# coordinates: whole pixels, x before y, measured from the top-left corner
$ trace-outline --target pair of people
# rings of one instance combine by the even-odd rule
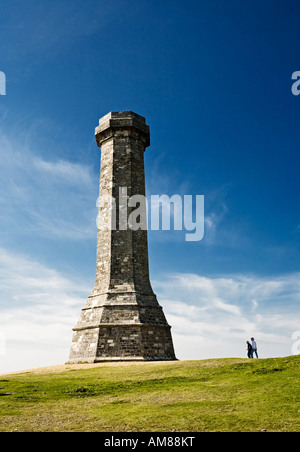
[[[251,344],[248,340],[247,343],[247,352],[248,358],[253,358],[254,352],[255,354],[258,359],[257,346],[257,345],[253,337],[251,339]]]

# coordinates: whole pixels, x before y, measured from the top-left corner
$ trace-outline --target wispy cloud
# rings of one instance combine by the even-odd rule
[[[299,306],[300,296],[300,275],[296,273],[272,278],[253,276],[237,275],[213,277],[204,277],[194,274],[178,274],[166,275],[164,279],[152,282],[160,302],[165,308],[169,322],[173,327],[174,340],[179,357],[192,359],[216,357],[245,356],[245,342],[253,335],[259,340],[262,357],[275,356],[282,356],[291,354],[291,337],[293,332],[299,329],[300,318],[295,315],[295,306]]]
[[[1,289],[0,308],[1,312],[0,321],[0,331],[6,340],[6,352],[4,356],[0,356],[0,372],[51,364],[62,363],[67,360],[72,334],[72,328],[75,324],[86,299],[92,288],[77,278],[62,275],[57,270],[48,267],[26,256],[10,252],[2,248],[0,252],[0,285]]]
[[[272,278],[261,278],[257,276],[233,275],[225,275],[217,277],[204,277],[194,274],[180,274],[162,275],[160,279],[153,281],[153,287],[171,325],[177,356],[181,359],[199,359],[221,357],[246,357],[245,342],[253,335],[257,340],[261,357],[292,355],[292,333],[299,330],[299,317],[295,316],[294,304],[299,306],[300,292],[300,275],[296,273]],[[67,361],[72,335],[72,329],[78,319],[79,313],[92,289],[86,282],[72,276],[63,274],[25,255],[21,255],[2,248],[0,252],[0,273],[1,301],[0,334],[6,338],[6,354],[0,357],[0,372],[61,363]]]
[[[161,195],[166,194],[170,198],[175,195],[180,196],[182,201],[182,206],[184,206],[184,195],[193,195],[193,214],[195,218],[195,199],[196,195],[204,195],[204,236],[201,242],[204,246],[224,246],[235,247],[241,240],[241,234],[239,228],[235,225],[229,224],[228,219],[230,214],[226,198],[231,187],[231,184],[225,184],[214,189],[209,188],[202,193],[195,192],[195,188],[187,179],[182,179],[179,173],[170,175],[161,168],[164,168],[163,160],[165,156],[163,152],[153,161],[147,179],[147,197],[150,205],[150,198],[154,195]],[[185,241],[185,233],[174,230],[174,212],[171,210],[171,230],[167,234],[160,231],[160,235],[151,231],[151,238],[156,241]],[[165,207],[162,197],[159,202]],[[155,202],[152,198],[151,205],[155,207]],[[168,201],[164,203],[168,205]]]
[[[47,160],[35,154],[28,145],[24,149],[10,137],[0,132],[0,150],[2,165],[2,172],[0,180],[0,209],[1,228],[4,233],[35,234],[72,239],[79,239],[94,237],[96,229],[96,200],[98,193],[98,179],[90,166],[59,159]]]
[[[113,5],[109,2],[104,0],[98,5],[87,1],[83,9],[80,2],[73,2],[71,9],[69,1],[62,0],[58,3],[53,2],[50,7],[42,2],[35,0],[30,0],[29,5],[20,3],[9,8],[2,7],[3,26],[1,28],[0,37],[3,42],[6,42],[5,53],[11,60],[23,58],[25,56],[40,56],[37,60],[33,61],[33,65],[39,64],[39,60],[46,55],[48,59],[67,50],[79,40],[94,33],[106,24],[108,17],[113,11]]]
[[[40,158],[36,158],[33,162],[36,169],[44,173],[44,174],[69,183],[76,184],[91,185],[92,181],[91,169],[87,166],[62,160],[55,161],[57,162],[46,161]]]

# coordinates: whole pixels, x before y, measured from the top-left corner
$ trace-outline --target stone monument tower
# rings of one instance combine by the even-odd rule
[[[144,151],[150,144],[150,132],[144,118],[130,111],[110,112],[100,120],[96,132],[96,141],[101,150],[101,171],[100,182],[99,215],[102,227],[98,227],[96,280],[94,289],[81,313],[79,320],[74,329],[69,363],[133,360],[137,361],[158,360],[176,360],[169,325],[152,289],[149,278],[147,234],[146,227],[134,228],[128,226],[128,218],[133,209],[123,202],[135,195],[145,195],[144,158]],[[146,214],[146,203],[141,202],[139,208],[144,219]],[[115,200],[116,210],[112,208],[111,199]]]

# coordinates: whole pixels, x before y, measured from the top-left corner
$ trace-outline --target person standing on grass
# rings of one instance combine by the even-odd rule
[[[257,347],[257,345],[253,337],[251,338],[252,344],[251,357],[253,358],[254,353],[255,353],[257,358],[258,358]]]
[[[248,358],[252,358],[252,346],[249,341],[245,342],[247,343],[247,352]]]

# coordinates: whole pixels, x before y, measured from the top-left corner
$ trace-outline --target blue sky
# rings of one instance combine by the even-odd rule
[[[177,354],[182,360],[224,356],[245,356],[245,342],[252,334],[256,336],[263,357],[291,355],[292,333],[300,329],[299,309],[300,291],[300,227],[299,200],[300,96],[291,95],[292,73],[300,70],[299,5],[293,0],[285,1],[269,0],[248,2],[212,0],[182,2],[177,0],[91,0],[79,1],[1,0],[0,29],[0,70],[6,74],[6,96],[0,96],[0,249],[0,340],[5,341],[5,353],[0,354],[0,372],[63,363],[68,357],[73,327],[93,287],[95,275],[97,198],[100,166],[100,153],[94,138],[94,130],[100,118],[110,111],[131,110],[146,117],[151,130],[151,146],[145,153],[147,194],[205,195],[205,236],[201,242],[185,242],[183,233],[174,231],[149,231],[150,280],[171,325]]]

